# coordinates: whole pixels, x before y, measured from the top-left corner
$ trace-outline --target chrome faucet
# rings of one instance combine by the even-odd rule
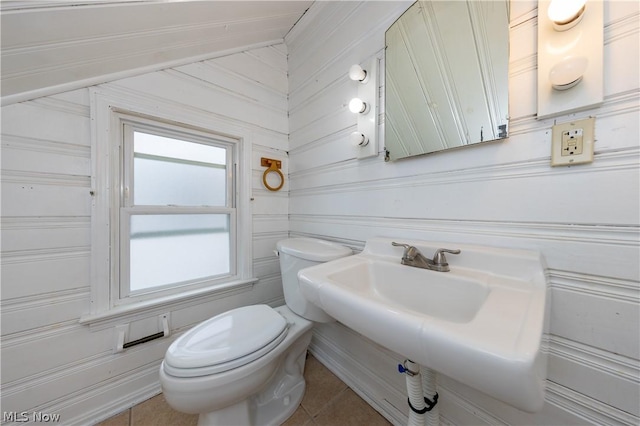
[[[399,246],[404,247],[404,251],[401,262],[404,266],[405,265],[442,272],[448,272],[450,269],[444,253],[459,254],[461,250],[453,250],[440,248],[436,251],[432,260],[424,257],[419,250],[415,247],[407,244],[392,242],[392,246]]]

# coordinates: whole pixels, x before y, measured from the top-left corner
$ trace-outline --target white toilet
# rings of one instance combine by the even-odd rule
[[[172,343],[160,368],[160,381],[165,398],[169,405],[178,411],[200,415],[198,425],[244,426],[249,425],[279,425],[294,413],[303,397],[305,388],[303,375],[307,348],[311,340],[312,323],[334,321],[324,311],[306,301],[299,291],[297,273],[301,269],[352,254],[351,249],[331,242],[308,238],[293,238],[277,242],[286,305],[275,308],[264,305],[254,305],[237,308],[216,316],[196,326]]]

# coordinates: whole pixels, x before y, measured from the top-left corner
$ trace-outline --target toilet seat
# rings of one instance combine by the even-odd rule
[[[195,377],[219,373],[240,367],[261,357],[275,348],[287,336],[288,324],[284,317],[267,305],[254,305],[234,309],[214,317],[193,328],[175,341],[168,349],[163,363],[165,372],[170,375],[178,377]]]

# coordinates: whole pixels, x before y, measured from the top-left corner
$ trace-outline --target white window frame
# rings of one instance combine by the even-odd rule
[[[252,263],[251,189],[250,184],[251,156],[251,130],[215,119],[203,111],[194,111],[166,101],[101,89],[91,89],[90,94],[92,130],[92,220],[91,309],[80,319],[80,323],[115,322],[125,316],[159,312],[169,309],[179,303],[196,303],[204,297],[224,297],[231,293],[249,290],[257,280],[253,276]],[[123,207],[122,188],[123,183],[122,142],[125,123],[139,125],[141,129],[155,127],[167,133],[176,131],[203,138],[213,134],[213,139],[233,147],[234,157],[229,172],[233,174],[233,188],[227,195],[231,202],[223,208],[206,210],[209,212],[229,212],[235,237],[231,239],[231,263],[234,268],[228,276],[214,278],[178,286],[168,290],[145,292],[122,298],[119,278],[121,271],[119,242],[127,228],[123,223],[121,207]],[[176,213],[198,211],[193,208],[174,207]],[[167,208],[149,208],[148,212],[159,211]]]

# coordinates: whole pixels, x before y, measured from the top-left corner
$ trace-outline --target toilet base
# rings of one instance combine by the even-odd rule
[[[288,350],[284,353],[270,379],[266,380],[263,388],[256,393],[237,403],[211,412],[199,414],[198,426],[240,426],[257,425],[262,426],[283,424],[296,410],[302,401],[305,390],[304,369],[306,361],[307,349],[311,341],[312,332],[310,327],[300,335]]]
[[[199,415],[198,426],[217,426],[221,425],[234,426],[259,425],[279,425],[285,422],[297,409],[301,402],[304,395],[305,387],[304,381],[300,382],[282,398],[274,399],[263,405],[257,407],[252,401],[244,400],[232,406],[209,413],[203,413]],[[249,408],[253,405],[252,409]]]

